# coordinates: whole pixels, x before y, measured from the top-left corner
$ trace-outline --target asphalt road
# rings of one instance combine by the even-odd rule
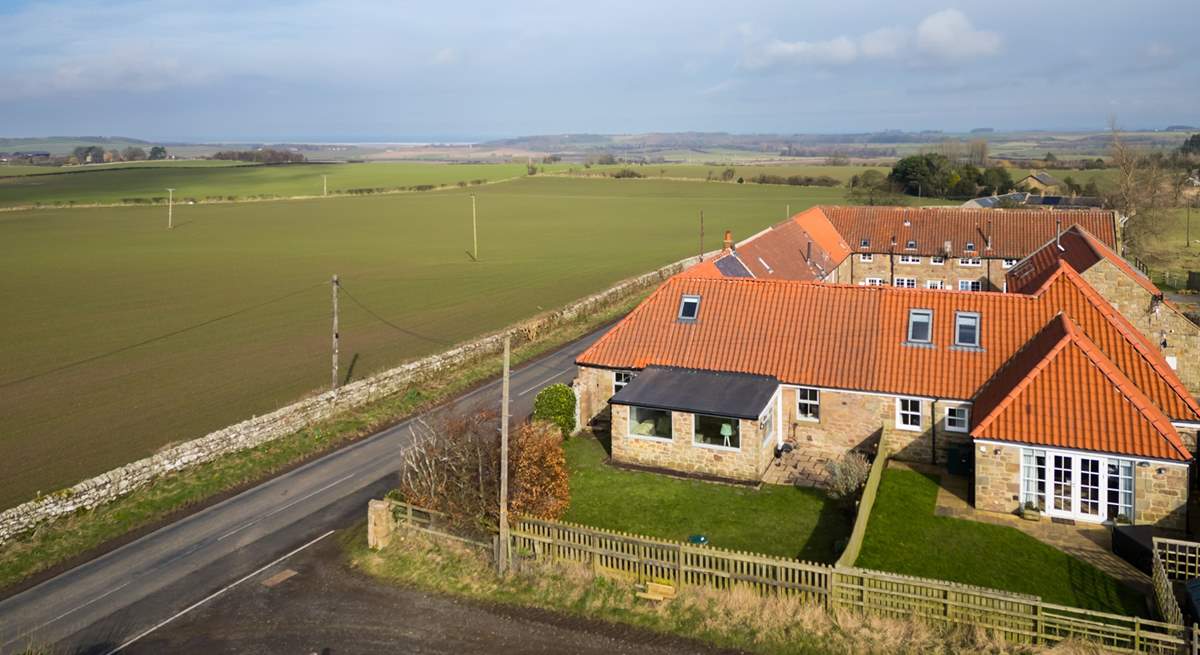
[[[0,653],[18,652],[29,646],[56,645],[55,651],[104,654],[333,529],[345,527],[365,517],[366,501],[396,486],[399,455],[411,439],[406,421],[169,525],[91,561],[0,602]],[[529,414],[536,391],[551,383],[568,381],[574,377],[574,358],[603,333],[602,329],[511,372],[511,412],[517,418]],[[491,382],[457,399],[453,410],[467,412],[479,407],[499,407],[501,382]]]

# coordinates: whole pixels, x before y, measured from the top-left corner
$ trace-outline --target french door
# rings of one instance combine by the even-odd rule
[[[1133,489],[1132,462],[1082,454],[1024,449],[1022,461],[1022,504],[1032,503],[1053,516],[1091,522],[1100,522],[1120,515],[1132,517]]]

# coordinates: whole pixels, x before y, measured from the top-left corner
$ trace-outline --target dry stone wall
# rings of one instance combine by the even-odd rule
[[[458,346],[450,350],[408,363],[342,387],[336,392],[327,392],[309,397],[265,415],[255,417],[102,474],[65,489],[35,499],[0,513],[0,544],[47,521],[103,505],[146,485],[158,477],[211,461],[225,455],[252,448],[296,432],[339,413],[388,396],[423,377],[480,357],[501,352],[505,335],[512,335],[516,343],[533,340],[548,330],[604,309],[637,292],[653,286],[698,261],[697,257],[691,257],[624,281],[606,290],[582,299],[562,309],[533,318],[508,329]]]

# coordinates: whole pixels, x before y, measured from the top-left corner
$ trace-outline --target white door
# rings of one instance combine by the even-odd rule
[[[1062,454],[1053,454],[1052,459],[1052,470],[1051,501],[1047,510],[1050,515],[1092,522],[1099,522],[1105,519],[1103,498],[1106,487],[1105,462],[1099,458],[1078,455]]]

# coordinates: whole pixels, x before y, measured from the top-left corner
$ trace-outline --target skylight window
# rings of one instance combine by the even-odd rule
[[[906,250],[916,250],[917,246],[917,242],[914,240],[908,240],[906,243]]]
[[[684,295],[681,300],[678,319],[685,321],[696,321],[701,298],[695,295]]]
[[[955,345],[966,347],[978,347],[980,344],[980,336],[979,331],[980,321],[980,317],[978,313],[958,312],[956,316],[955,341]]]
[[[932,310],[924,309],[913,309],[909,311],[908,329],[907,334],[909,342],[920,343],[930,343],[932,338]]]
[[[973,252],[976,250],[976,246],[974,242],[967,242],[965,246],[965,250],[969,252]]]
[[[860,246],[860,247],[865,249],[870,247],[870,240],[865,238],[861,239]]]

